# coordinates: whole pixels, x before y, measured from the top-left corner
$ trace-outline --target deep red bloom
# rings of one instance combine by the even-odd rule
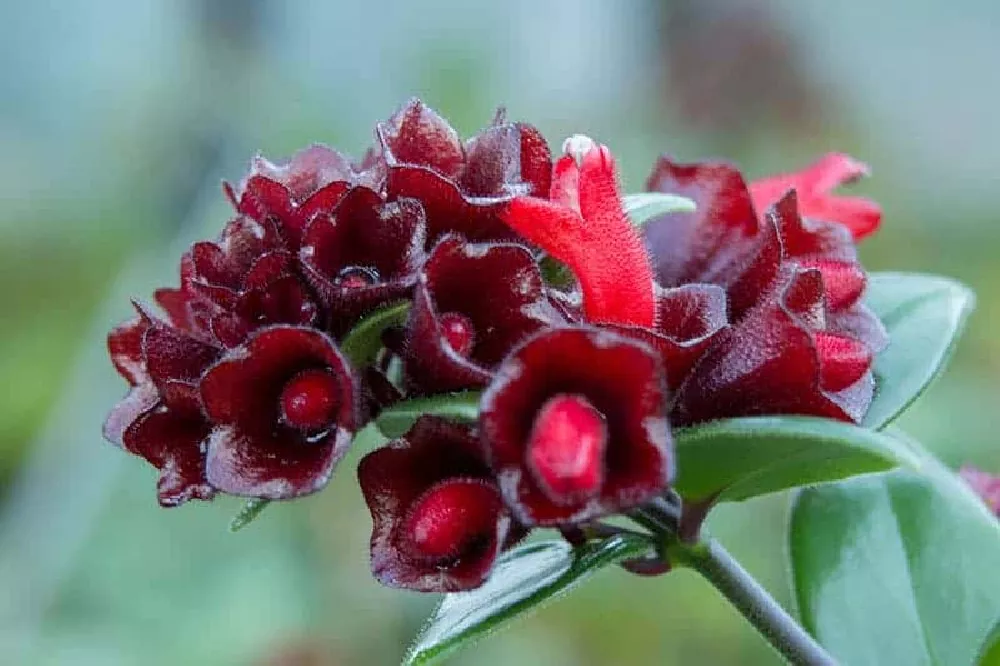
[[[366,160],[360,164],[352,164],[350,160],[337,151],[322,145],[314,145],[296,153],[287,163],[275,164],[258,155],[252,162],[250,171],[237,188],[225,183],[224,190],[238,212],[262,223],[273,221],[280,226],[284,240],[292,251],[296,251],[303,232],[316,215],[330,212],[347,192],[359,185],[380,190],[385,180],[385,164],[379,160]]]
[[[316,329],[290,326],[274,326],[257,331],[208,370],[200,380],[200,393],[206,415],[213,425],[206,452],[206,474],[211,485],[227,493],[280,500],[317,491],[326,484],[337,462],[346,452],[357,425],[359,391],[353,371],[330,338]]]
[[[611,332],[588,327],[553,328],[538,333],[509,355],[482,398],[480,418],[481,436],[506,501],[520,521],[527,525],[563,525],[613,513],[641,504],[665,490],[673,473],[672,441],[665,414],[667,395],[662,366],[656,353],[650,347]]]
[[[484,582],[498,553],[524,532],[514,524],[504,505],[489,468],[484,461],[474,431],[464,426],[427,416],[419,419],[403,437],[365,456],[359,465],[358,478],[374,522],[371,544],[371,567],[376,578],[386,585],[433,592],[450,592],[475,588]]]
[[[846,227],[857,240],[877,231],[881,218],[881,208],[874,202],[865,198],[833,195],[831,191],[842,185],[854,181],[870,173],[869,166],[842,153],[829,153],[811,165],[797,172],[782,174],[754,181],[749,185],[755,208],[762,210],[775,203],[791,189],[795,189],[798,194],[801,214],[806,218],[838,223]]]
[[[145,459],[160,471],[158,498],[162,506],[177,506],[192,498],[211,499],[215,491],[206,481],[203,448],[211,426],[204,418],[197,397],[197,379],[204,370],[219,357],[223,350],[207,344],[154,318],[140,308],[139,317],[116,328],[109,334],[108,344],[115,366],[131,387],[129,394],[111,411],[105,423],[104,434],[108,440]]]
[[[988,473],[969,465],[963,465],[959,471],[961,477],[984,502],[991,512],[1000,517],[1000,477]]]
[[[381,196],[369,189],[358,187],[347,194],[330,215],[317,216],[310,224],[304,238],[301,254],[304,271],[330,315],[330,328],[337,333],[343,332],[362,315],[392,300],[408,297],[423,264],[426,233],[423,210],[417,200],[405,199],[387,204]]]
[[[492,125],[463,145],[456,131],[440,116],[417,99],[412,99],[386,122],[379,124],[377,131],[382,153],[388,169],[387,193],[390,199],[411,198],[419,200],[424,209],[428,227],[428,242],[433,243],[443,234],[457,232],[474,241],[511,239],[512,233],[497,216],[513,196],[548,193],[551,174],[551,156],[545,141],[534,127],[521,123],[508,123],[501,109]]]
[[[513,200],[503,216],[507,224],[572,270],[582,290],[584,314],[592,322],[650,327],[654,324],[656,312],[652,272],[642,241],[624,212],[618,187],[615,163],[609,150],[585,137],[571,137],[564,146],[565,154],[555,165],[549,201],[536,197],[519,197]]]
[[[514,346],[542,327],[561,322],[562,318],[547,298],[541,273],[530,251],[520,245],[509,243],[471,244],[456,236],[442,238],[429,256],[416,289],[402,354],[408,383],[419,393],[437,393],[485,386],[492,378],[495,368]]]

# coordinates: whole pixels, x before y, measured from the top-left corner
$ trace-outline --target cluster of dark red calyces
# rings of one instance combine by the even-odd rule
[[[385,584],[439,592],[466,589],[482,584],[499,554],[536,526],[564,530],[650,502],[667,491],[676,469],[670,428],[727,417],[760,414],[804,414],[858,422],[871,402],[873,356],[886,342],[881,324],[859,302],[866,283],[851,236],[867,234],[878,222],[874,203],[829,195],[834,186],[861,173],[861,164],[834,155],[803,172],[748,185],[729,165],[657,163],[649,189],[692,198],[697,212],[663,215],[639,231],[625,214],[612,153],[584,136],[570,138],[556,163],[535,128],[498,118],[465,144],[443,118],[415,100],[376,128],[377,145],[357,164],[328,148],[313,145],[279,166],[257,157],[243,182],[225,189],[237,212],[217,241],[197,243],[182,257],[179,287],[156,292],[165,321],[140,307],[138,318],[114,330],[108,340],[114,365],[133,387],[107,420],[106,437],[160,469],[159,499],[167,507],[221,493],[282,500],[318,491],[327,483],[358,429],[395,401],[481,390],[479,420],[470,424],[423,416],[404,436],[363,457],[358,477],[373,518],[372,569]],[[557,285],[545,280],[560,264],[572,278]]]

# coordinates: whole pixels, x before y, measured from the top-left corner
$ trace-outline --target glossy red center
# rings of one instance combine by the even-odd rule
[[[377,271],[371,268],[358,266],[350,266],[343,269],[338,273],[336,281],[339,286],[349,289],[356,289],[370,286],[378,282],[379,278]]]
[[[490,483],[477,479],[451,479],[436,484],[415,501],[411,507],[403,527],[410,549],[414,555],[434,560],[442,560],[460,557],[470,549],[484,544],[495,532],[495,528],[501,506],[497,490]]]
[[[475,330],[470,318],[458,313],[450,312],[440,316],[441,327],[444,338],[451,348],[461,356],[466,357],[471,354],[475,341]]]
[[[585,397],[579,395],[561,394],[548,400],[537,415],[531,432],[527,450],[528,462],[544,492],[552,501],[565,504],[578,502],[594,496],[599,492],[604,480],[604,457],[608,436],[605,418]]]
[[[296,375],[285,385],[280,398],[283,420],[289,426],[305,431],[316,431],[327,427],[334,419],[338,404],[338,381],[329,371],[316,369],[303,371]]]

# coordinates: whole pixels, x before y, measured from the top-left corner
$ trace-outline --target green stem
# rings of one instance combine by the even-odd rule
[[[715,539],[708,539],[695,544],[686,544],[676,541],[669,543],[666,548],[671,562],[689,567],[697,571],[717,589],[767,640],[788,662],[796,666],[836,666],[836,662]]]

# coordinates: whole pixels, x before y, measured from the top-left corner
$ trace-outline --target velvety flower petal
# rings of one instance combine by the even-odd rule
[[[758,234],[759,224],[745,181],[737,169],[725,163],[680,164],[662,156],[658,161],[647,182],[647,190],[679,195],[691,199],[697,205],[694,213],[673,213],[648,221],[644,228],[645,240],[652,258],[657,280],[665,288],[695,282],[723,284],[730,281],[725,277],[742,266],[741,257],[748,254]]]
[[[656,353],[646,345],[611,332],[584,327],[546,329],[529,339],[505,360],[482,398],[480,420],[481,436],[506,501],[520,522],[527,525],[563,525],[621,511],[647,501],[665,490],[672,476],[673,467],[671,434],[665,415],[667,396],[662,366]]]
[[[643,341],[657,351],[660,356],[666,375],[668,387],[675,391],[686,378],[692,367],[728,325],[725,291],[716,285],[692,284],[670,289],[659,289],[657,299],[658,305],[657,326],[652,329],[629,327],[610,327],[622,334]]]
[[[358,478],[374,522],[371,543],[371,565],[374,576],[383,584],[423,591],[448,592],[471,589],[483,584],[500,550],[522,533],[513,523],[484,459],[475,435],[469,427],[426,416],[419,419],[405,436],[365,456],[359,465]]]
[[[142,339],[149,326],[148,320],[142,317],[136,317],[114,328],[108,335],[107,344],[111,360],[119,374],[133,386],[148,380],[145,364],[142,352]]]
[[[416,201],[407,199],[387,204],[377,193],[365,188],[356,188],[342,200],[331,217],[319,216],[310,225],[304,238],[301,253],[303,269],[331,316],[331,326],[335,333],[343,332],[361,315],[392,300],[407,297],[415,282],[425,257],[424,249],[426,232],[423,210]]]
[[[173,327],[144,313],[140,316],[146,319],[148,327],[143,336],[142,351],[150,380],[160,389],[169,381],[195,381],[222,353],[221,348],[204,342],[194,336]]]
[[[208,500],[213,498],[216,490],[206,481],[204,447],[211,426],[198,414],[178,412],[160,403],[138,417],[124,432],[124,449],[144,458],[161,472],[157,487],[159,503],[165,507],[177,506],[193,498]]]
[[[474,244],[452,236],[441,240],[431,253],[418,283],[408,324],[403,357],[408,383],[420,392],[433,393],[485,386],[492,375],[493,369],[515,345],[540,328],[562,320],[547,298],[541,274],[531,253],[523,246],[512,244]]]
[[[212,485],[228,493],[278,499],[315,492],[326,484],[335,465],[346,452],[357,424],[359,398],[357,385],[350,366],[328,336],[312,328],[281,325],[261,329],[252,334],[243,346],[234,349],[204,374],[199,385],[206,416],[215,425],[207,449],[207,476]]]
[[[867,165],[841,153],[829,153],[813,164],[798,172],[778,175],[755,181],[749,186],[757,210],[762,210],[776,202],[790,190],[795,188],[799,197],[802,214],[807,218],[837,223],[844,226],[857,240],[872,233],[877,229],[881,219],[881,208],[869,199],[832,195],[831,191],[844,184],[849,183],[870,173]]]
[[[821,381],[824,358],[812,326],[807,320],[811,312],[822,312],[823,284],[819,271],[790,268],[773,295],[748,312],[742,320],[722,332],[699,361],[676,394],[671,412],[671,421],[676,425],[686,425],[720,418],[766,414],[793,414],[810,415],[859,422],[871,400],[873,384],[870,371],[862,371],[857,381],[848,386],[823,387]]]
[[[459,176],[465,164],[465,153],[459,136],[449,123],[416,98],[410,100],[387,121],[378,125],[379,138],[390,162],[426,167],[446,177],[453,178]]]
[[[592,322],[650,327],[655,320],[655,299],[652,270],[642,240],[623,211],[614,160],[607,148],[596,144],[590,138],[577,136],[567,139],[564,156],[556,163],[550,201],[534,197],[517,197],[504,212],[504,219],[509,226],[571,269],[582,290],[585,317]]]

